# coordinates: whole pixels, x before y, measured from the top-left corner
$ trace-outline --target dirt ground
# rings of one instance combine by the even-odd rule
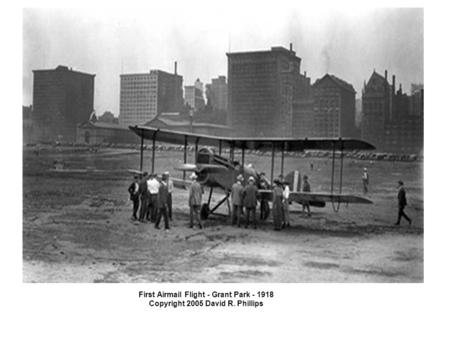
[[[283,282],[423,282],[423,164],[418,162],[374,162],[345,159],[344,166],[343,193],[361,194],[361,174],[364,167],[369,168],[370,188],[368,196],[375,204],[367,206],[354,205],[342,206],[337,214],[331,206],[313,210],[313,216],[309,218],[300,213],[300,207],[294,206],[291,218],[292,227],[281,232],[275,232],[270,221],[261,223],[257,230],[231,227],[227,218],[219,217],[208,220],[204,230],[188,229],[187,191],[176,190],[174,194],[174,220],[170,231],[156,230],[152,223],[131,222],[131,203],[128,199],[127,189],[131,178],[126,169],[139,167],[139,155],[137,151],[122,149],[100,149],[94,153],[85,149],[47,147],[37,154],[32,148],[25,147],[23,167],[23,282]],[[330,190],[331,159],[286,157],[286,171],[297,169],[309,175],[312,190],[325,192]],[[413,225],[393,226],[396,219],[396,182],[399,178],[405,181],[408,199],[407,212],[413,220]],[[169,170],[179,176],[172,168],[182,160],[182,152],[157,152],[157,171]],[[269,171],[270,157],[248,154],[245,159],[259,170]],[[59,173],[50,171],[55,160],[64,161],[66,168],[90,170],[86,172]],[[145,167],[149,166],[150,152],[146,152]],[[314,169],[309,169],[312,161]]]

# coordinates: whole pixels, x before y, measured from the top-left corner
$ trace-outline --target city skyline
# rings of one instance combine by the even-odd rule
[[[171,13],[167,7],[160,12],[157,19],[148,20],[145,13],[128,10],[117,12],[102,13],[83,10],[25,9],[23,17],[23,105],[32,105],[32,69],[51,69],[61,64],[80,71],[96,74],[94,108],[99,115],[108,110],[118,117],[120,96],[120,74],[149,72],[153,68],[173,73],[173,62],[178,61],[178,72],[183,78],[183,86],[192,83],[198,78],[204,83],[210,83],[211,79],[227,73],[227,52],[266,50],[273,46],[287,47],[293,42],[293,48],[302,60],[302,71],[306,71],[313,83],[327,73],[333,74],[352,84],[360,97],[364,81],[368,80],[374,69],[383,74],[386,68],[390,74],[396,74],[399,83],[408,91],[411,83],[423,83],[423,9],[360,9],[355,12],[334,10],[301,12],[297,9],[289,10],[262,11],[257,18],[244,9],[241,14],[224,10],[222,16],[218,17],[220,9],[205,11],[199,14],[177,10]],[[51,34],[58,27],[58,35]]]

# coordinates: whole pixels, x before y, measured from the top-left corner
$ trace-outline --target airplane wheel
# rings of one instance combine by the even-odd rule
[[[210,210],[208,204],[204,203],[201,208],[200,213],[201,219],[204,220],[208,218],[209,212]]]

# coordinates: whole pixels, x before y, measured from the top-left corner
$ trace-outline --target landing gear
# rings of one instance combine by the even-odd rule
[[[204,203],[201,208],[200,213],[201,219],[205,220],[206,219],[212,214],[220,215],[225,216],[229,216],[230,212],[229,195],[231,194],[227,191],[226,194],[212,209],[210,209],[210,205],[213,191],[213,188],[210,188],[209,198],[208,199],[208,203]],[[227,202],[228,210],[228,215],[220,214],[214,212],[225,202]]]
[[[200,215],[200,216],[202,220],[206,220],[208,217],[210,213],[209,205],[206,203],[205,203],[201,206]]]

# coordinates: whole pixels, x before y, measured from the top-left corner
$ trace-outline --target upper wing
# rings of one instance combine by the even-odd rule
[[[272,149],[279,150],[283,149],[286,151],[302,151],[306,149],[329,150],[333,149],[338,150],[372,150],[376,148],[369,143],[361,140],[348,138],[306,138],[302,139],[298,138],[255,138],[233,137],[222,137],[199,134],[161,129],[145,126],[129,126],[129,129],[136,133],[137,135],[146,139],[154,139],[162,142],[183,145],[188,142],[193,143],[197,143],[208,146],[232,146],[238,148],[267,151]]]

